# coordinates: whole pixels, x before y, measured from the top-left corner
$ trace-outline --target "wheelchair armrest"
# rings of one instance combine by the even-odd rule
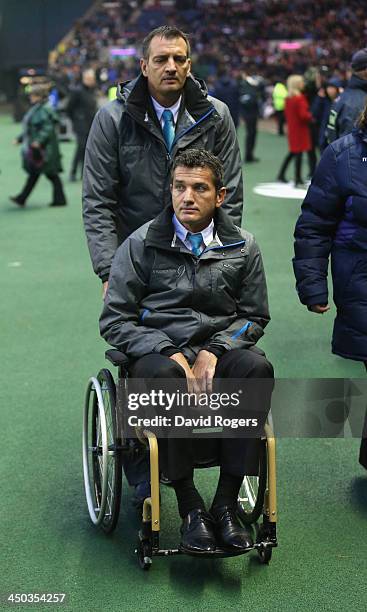
[[[116,349],[110,349],[105,352],[105,356],[107,360],[108,360],[115,366],[127,366],[129,362],[129,360],[127,356],[122,352]]]

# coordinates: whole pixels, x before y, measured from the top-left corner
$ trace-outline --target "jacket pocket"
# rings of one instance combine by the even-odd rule
[[[181,271],[180,267],[178,268],[154,268],[151,273],[149,285],[149,289],[154,293],[171,291],[176,289],[180,275]]]
[[[213,287],[215,291],[224,292],[228,292],[232,295],[235,295],[242,275],[240,265],[237,266],[236,259],[226,261],[222,261],[212,267],[213,279]]]

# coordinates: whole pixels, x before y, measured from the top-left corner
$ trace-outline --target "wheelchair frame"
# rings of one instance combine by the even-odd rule
[[[123,439],[120,418],[119,384],[117,394],[113,377],[109,370],[103,368],[97,376],[89,379],[85,400],[83,430],[83,466],[85,490],[89,514],[93,524],[102,528],[106,533],[110,533],[115,529],[119,515],[121,495],[122,471],[121,457],[123,453],[131,452],[128,442]],[[258,554],[260,562],[266,564],[270,561],[273,548],[277,546],[276,527],[277,520],[276,497],[276,473],[275,440],[271,427],[267,422],[262,443],[259,476],[245,476],[238,501],[238,514],[244,524],[255,526],[256,538],[253,548]],[[179,548],[167,549],[160,547],[160,494],[158,444],[155,434],[146,429],[142,431],[142,440],[149,446],[150,460],[151,496],[145,499],[143,506],[141,527],[139,531],[136,553],[140,567],[145,570],[151,569],[153,556],[169,556],[183,553]],[[126,387],[128,375],[127,369],[128,359],[124,354],[116,350],[108,350],[105,357],[118,368],[118,378],[123,380]],[[218,548],[214,552],[208,553],[208,557],[228,557],[249,552],[231,553]],[[262,514],[262,523],[257,522]]]

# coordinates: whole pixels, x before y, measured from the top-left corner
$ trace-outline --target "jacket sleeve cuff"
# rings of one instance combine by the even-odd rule
[[[165,356],[170,357],[173,355],[181,352],[178,348],[173,346],[171,347],[165,346],[160,352],[160,354]]]
[[[304,301],[305,305],[309,306],[320,305],[327,305],[328,301],[328,295],[324,293],[325,294],[320,294],[310,297],[309,297]]]
[[[205,350],[212,353],[213,354],[218,358],[222,357],[226,351],[226,349],[224,346],[214,345],[210,345],[203,347],[202,351],[203,350]]]

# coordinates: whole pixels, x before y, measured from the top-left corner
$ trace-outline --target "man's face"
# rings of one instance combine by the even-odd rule
[[[150,43],[149,57],[140,61],[142,73],[148,80],[148,86],[151,94],[159,103],[168,101],[172,106],[171,101],[177,100],[183,88],[191,67],[191,62],[187,55],[187,48],[185,40],[181,38],[166,39],[159,36],[154,36]]]
[[[337,87],[330,85],[328,85],[326,89],[327,94],[328,96],[331,100],[335,100],[338,95],[339,92]]]
[[[211,169],[206,167],[188,168],[179,166],[175,169],[171,187],[172,199],[174,211],[179,221],[188,229],[193,233],[198,232],[208,226],[212,219],[216,209],[222,205],[226,192],[225,188],[221,188],[217,194],[214,183],[214,178]]]
[[[96,78],[94,73],[88,71],[84,73],[83,72],[82,79],[83,83],[86,87],[93,88],[96,86]]]

